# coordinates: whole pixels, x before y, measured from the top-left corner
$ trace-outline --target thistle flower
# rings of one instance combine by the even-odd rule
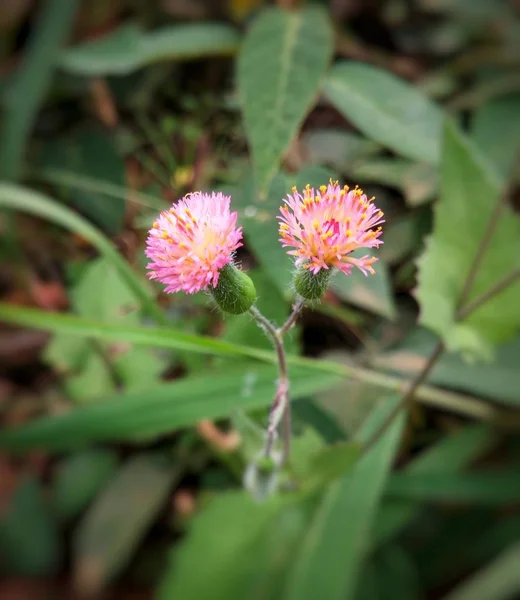
[[[170,293],[182,291],[192,294],[209,287],[216,288],[223,268],[231,263],[233,254],[242,244],[242,227],[236,227],[237,212],[230,213],[230,197],[214,191],[210,194],[195,192],[185,196],[168,210],[162,212],[150,231],[146,245],[146,256],[152,261],[147,265],[150,279],[158,280],[166,285],[165,292]]]
[[[381,234],[381,227],[373,228],[383,222],[383,214],[358,187],[349,191],[348,186],[340,187],[338,183],[331,180],[328,186],[321,186],[319,191],[307,185],[301,194],[294,187],[281,208],[279,231],[283,247],[292,247],[288,254],[296,257],[295,265],[316,275],[321,271],[335,267],[349,275],[354,265],[366,275],[374,273],[373,264],[378,259],[368,255],[356,259],[349,255],[358,248],[376,248],[383,243],[379,238]]]

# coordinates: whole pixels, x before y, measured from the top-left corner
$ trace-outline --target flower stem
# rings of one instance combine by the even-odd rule
[[[279,376],[277,388],[273,404],[270,412],[264,456],[270,458],[280,422],[282,422],[282,439],[283,443],[282,464],[286,464],[290,456],[292,431],[290,397],[289,393],[290,387],[284,343],[284,337],[294,324],[304,304],[304,298],[299,298],[293,308],[292,312],[285,323],[278,329],[254,306],[250,308],[249,312],[271,340],[277,355]]]

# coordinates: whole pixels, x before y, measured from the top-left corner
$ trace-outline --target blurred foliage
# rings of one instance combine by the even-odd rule
[[[0,5],[0,414],[0,598],[151,598],[381,600],[510,600],[519,597],[520,469],[520,253],[518,160],[520,151],[520,5],[514,0],[278,0],[4,0]],[[278,241],[276,212],[291,187],[327,183],[330,178],[361,185],[385,212],[384,234],[375,276],[337,276],[322,301],[306,308],[286,339],[293,405],[293,454],[287,468],[271,472],[255,469],[275,388],[276,358],[267,339],[248,316],[223,317],[204,294],[167,296],[145,277],[144,241],[157,213],[190,191],[216,189],[230,194],[246,239],[236,258],[255,280],[262,312],[278,324],[287,317],[293,300],[291,261]],[[409,383],[423,383],[407,396]]]

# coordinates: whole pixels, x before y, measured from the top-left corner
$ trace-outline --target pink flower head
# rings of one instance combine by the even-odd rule
[[[232,261],[233,252],[242,245],[242,227],[236,228],[237,212],[230,213],[230,197],[214,191],[210,194],[195,192],[185,196],[168,210],[162,212],[150,231],[146,244],[146,256],[152,260],[146,267],[150,270],[149,277],[165,284],[167,293],[182,291],[192,294],[211,286],[216,287],[218,282],[220,269]]]
[[[378,260],[368,255],[358,258],[349,257],[350,253],[359,248],[376,248],[383,243],[379,238],[381,234],[381,227],[373,228],[383,222],[383,213],[366,196],[359,187],[349,191],[348,186],[341,187],[331,180],[328,186],[321,186],[319,191],[307,185],[301,195],[295,187],[285,200],[285,204],[281,209],[279,232],[283,246],[295,248],[287,253],[297,257],[295,264],[307,268],[315,274],[322,269],[336,267],[346,274],[350,274],[353,266],[357,267],[366,275],[375,273],[372,264]]]

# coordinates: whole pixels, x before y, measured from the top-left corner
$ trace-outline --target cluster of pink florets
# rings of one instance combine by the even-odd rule
[[[293,248],[287,253],[296,257],[295,265],[309,269],[314,275],[321,270],[335,267],[348,275],[355,265],[366,275],[374,272],[372,265],[377,259],[369,255],[352,259],[351,252],[359,248],[376,248],[383,243],[380,237],[383,214],[358,187],[352,190],[333,181],[317,190],[308,186],[300,194],[295,187],[284,201],[281,211],[279,230],[283,247]],[[232,262],[234,253],[242,244],[242,228],[236,226],[237,212],[230,212],[230,197],[214,191],[210,194],[195,192],[178,201],[170,210],[162,212],[150,231],[147,241],[146,255],[151,261],[148,265],[149,277],[165,284],[168,293],[181,291],[192,293],[217,285],[221,268]]]
[[[368,255],[357,259],[350,256],[351,252],[359,248],[376,248],[383,243],[380,239],[381,227],[374,228],[383,222],[383,214],[359,188],[349,190],[348,186],[340,187],[337,182],[331,181],[328,186],[322,186],[318,191],[308,185],[301,194],[294,187],[281,209],[279,230],[282,246],[295,248],[287,253],[296,257],[295,265],[307,268],[315,275],[319,270],[334,267],[349,275],[354,265],[365,274],[374,272],[372,265],[377,259]]]

